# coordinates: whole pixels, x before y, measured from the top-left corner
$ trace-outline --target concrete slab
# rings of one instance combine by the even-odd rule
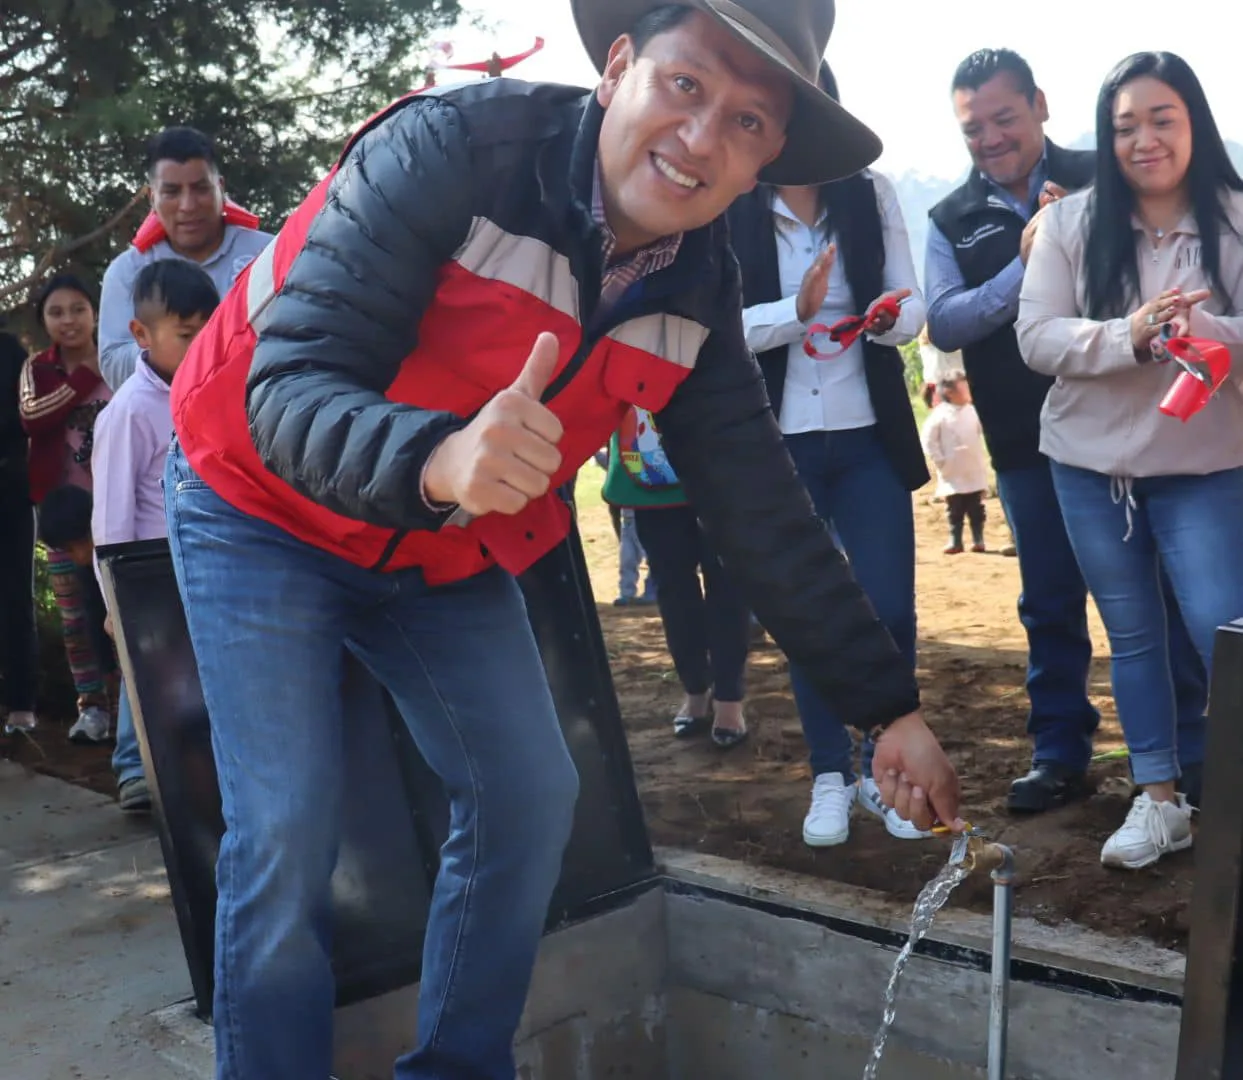
[[[53,780],[5,767],[0,774],[0,837],[5,868],[0,878],[0,1046],[4,1046],[4,1080],[172,1080],[180,1077],[156,1053],[143,1026],[148,1013],[190,994],[190,988],[158,844],[151,829],[125,822],[110,801]]]
[[[655,852],[660,868],[677,879],[905,934],[909,927],[911,908],[875,891],[789,872],[677,849],[661,848]],[[1186,963],[1184,955],[1143,940],[1114,938],[1070,924],[1053,927],[1029,918],[1014,918],[1012,925],[1014,958],[1181,996]],[[991,952],[991,919],[987,916],[955,908],[952,898],[950,904],[938,915],[932,936],[939,942]]]
[[[684,852],[661,852],[673,879],[785,906],[782,911],[719,897],[654,890],[613,911],[546,938],[516,1049],[521,1080],[589,1080],[621,1076],[752,1080],[757,1076],[849,1078],[860,1074],[895,951],[806,917],[816,913],[903,931],[910,912],[875,893]],[[187,1005],[191,989],[154,831],[122,817],[108,799],[0,763],[0,1074],[4,1080],[207,1080],[213,1075],[211,1031]],[[1012,989],[1012,1069],[1027,1080],[1077,1080],[1084,1076],[1166,1080],[1172,1075],[1180,1012],[1170,1004],[1116,1001],[1028,983]],[[983,1062],[988,976],[952,962],[917,956],[908,971],[884,1076],[945,1080],[974,1078]],[[1175,994],[1181,989],[1182,957],[1142,943],[1121,943],[1072,928],[1052,930],[1020,919],[1015,925],[1017,957]],[[412,1039],[417,986],[337,1012],[337,1073],[349,1080],[388,1080],[392,1061]],[[934,938],[988,951],[989,919],[951,908],[937,923]]]
[[[146,838],[153,834],[149,823],[136,822],[119,813],[113,800],[79,787],[34,774],[11,762],[0,760],[0,871],[7,871],[32,862],[65,857]]]
[[[671,983],[743,1006],[831,1029],[834,1036],[867,1043],[881,1018],[882,997],[897,951],[794,917],[784,917],[734,902],[670,894],[667,898]],[[1027,1080],[1080,1080],[1084,1077],[1166,1080],[1174,1073],[1181,1010],[1172,1005],[1113,1000],[1017,982],[1011,988],[1009,1069]],[[895,1053],[957,1063],[969,1069],[986,1065],[989,992],[989,974],[918,954],[909,963],[899,992],[897,1019],[890,1039]],[[684,1021],[674,1014],[670,1030],[681,1031]]]
[[[632,1076],[654,1080],[664,1072],[654,1067],[665,1060],[664,982],[666,973],[665,897],[657,887],[624,907],[550,934],[542,944],[524,1016],[517,1035],[516,1057],[520,1080],[569,1080],[581,1077]],[[337,1010],[334,1019],[334,1073],[347,1080],[390,1080],[393,1060],[413,1046],[418,996],[417,985]],[[171,1064],[202,1080],[212,1077],[213,1052],[210,1031],[186,1005],[160,1011],[153,1018],[159,1052]]]
[[[672,987],[668,993],[670,1014],[668,1080],[759,1080],[859,1080],[871,1054],[871,1039],[846,1036],[826,1025],[759,1008],[684,987]],[[879,1080],[985,1080],[985,1070],[942,1062],[915,1054],[898,1044],[889,1044],[882,1062]]]

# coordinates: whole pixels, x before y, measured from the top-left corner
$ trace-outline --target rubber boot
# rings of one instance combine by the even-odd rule
[[[987,550],[984,537],[984,527],[983,522],[973,522],[971,526],[972,538],[972,551],[975,553],[983,553]]]
[[[951,527],[950,532],[950,538],[949,542],[943,550],[945,555],[951,555],[958,554],[963,552],[963,525],[960,523]]]

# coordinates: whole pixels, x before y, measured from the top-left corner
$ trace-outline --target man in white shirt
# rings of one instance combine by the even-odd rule
[[[271,240],[270,234],[226,221],[224,186],[212,142],[200,132],[187,126],[165,129],[151,141],[147,158],[147,173],[152,209],[162,226],[163,238],[141,250],[133,244],[112,261],[104,275],[100,308],[99,337],[100,370],[107,385],[115,392],[134,371],[141,353],[129,330],[134,314],[132,289],[142,267],[158,259],[179,258],[199,264],[212,280],[222,298],[238,276]]]

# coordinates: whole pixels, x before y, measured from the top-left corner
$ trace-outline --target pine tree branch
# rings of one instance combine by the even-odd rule
[[[85,235],[50,249],[42,256],[31,274],[16,282],[0,287],[0,301],[27,290],[41,280],[47,271],[75,252],[106,237],[116,230],[129,214],[146,199],[148,190],[144,187],[134,194],[124,208],[103,224]]]
[[[0,68],[7,66],[23,54],[41,45],[47,45],[53,43],[55,39],[42,25],[37,25],[23,38],[16,40],[0,51]]]

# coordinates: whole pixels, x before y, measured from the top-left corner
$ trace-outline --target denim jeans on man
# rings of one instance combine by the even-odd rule
[[[1205,731],[1203,674],[1210,671],[1216,627],[1243,616],[1243,565],[1238,557],[1243,533],[1243,468],[1200,476],[1185,475],[1139,478],[1130,482],[1130,498],[1110,476],[1054,463],[1052,474],[1070,538],[1108,633],[1111,646],[1113,687],[1136,784],[1158,783],[1177,779],[1181,766],[1203,762]],[[1179,614],[1203,667],[1193,667],[1179,647]],[[1162,588],[1162,571],[1168,579],[1174,611]],[[1180,674],[1178,659],[1181,651],[1188,672]]]
[[[1092,649],[1087,620],[1087,587],[1069,540],[1046,458],[1038,466],[997,472],[998,493],[1010,526],[1018,554],[1021,588],[1018,609],[1029,642],[1026,684],[1030,705],[1027,729],[1033,744],[1033,764],[1055,763],[1082,774],[1090,764],[1093,736],[1099,724],[1099,715],[1087,695]]]
[[[685,692],[694,695],[711,691],[719,702],[741,702],[744,697],[745,671],[751,635],[750,612],[741,593],[721,566],[691,506],[675,506],[663,508],[638,508],[635,512],[635,527],[657,581],[657,598],[668,649]],[[699,574],[703,572],[702,590]]]
[[[856,578],[913,670],[916,656],[915,549],[912,497],[888,461],[875,426],[857,429],[811,432],[787,436],[786,446],[821,518],[828,522],[839,547],[849,560]],[[810,755],[812,775],[840,772],[848,785],[855,779],[852,735],[839,717],[827,706],[806,674],[791,664],[791,681]],[[870,776],[874,745],[865,737],[862,752],[862,775]]]
[[[418,746],[451,797],[451,820],[426,929],[416,1049],[397,1063],[396,1080],[514,1080],[512,1041],[526,999],[532,968],[570,830],[578,787],[518,585],[497,568],[453,586],[429,588],[417,570],[384,574],[350,565],[228,505],[198,479],[173,441],[165,483],[171,549],[211,724],[226,827],[218,861],[214,1015],[218,1080],[310,1080],[327,1076],[332,1061],[331,878],[337,856],[343,798],[341,744],[349,735],[340,705],[343,649],[353,651],[391,693]]]
[[[639,538],[633,509],[624,508],[619,511],[618,530],[619,556],[619,598],[626,600],[634,600],[638,597],[641,566],[647,555]],[[656,594],[655,585],[649,562],[647,577],[643,593],[645,599],[654,599]]]
[[[144,774],[139,745],[125,682],[122,680],[119,691],[119,696],[115,746],[112,758],[112,768],[119,787],[130,780],[142,778]]]

